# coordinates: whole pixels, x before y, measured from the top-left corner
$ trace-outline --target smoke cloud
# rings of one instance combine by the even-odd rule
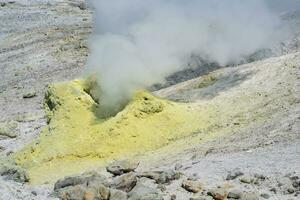
[[[279,17],[272,13],[262,0],[191,0],[187,1],[179,0],[88,0],[94,10],[95,27],[94,32],[90,39],[90,47],[91,53],[88,60],[88,71],[97,73],[101,89],[100,104],[110,112],[117,112],[134,90],[146,87],[161,81],[167,76],[185,66],[192,54],[201,56],[223,65],[234,62],[239,62],[244,56],[252,53],[257,50],[274,44],[282,35],[279,29],[280,21]]]

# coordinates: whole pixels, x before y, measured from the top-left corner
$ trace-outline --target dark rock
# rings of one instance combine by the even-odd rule
[[[115,178],[115,179],[112,184],[112,187],[116,189],[121,190],[125,192],[127,192],[131,191],[134,186],[135,186],[137,182],[137,178],[135,174],[132,172],[130,173],[124,174]]]
[[[54,191],[56,191],[62,189],[66,187],[79,185],[83,185],[88,187],[91,186],[95,186],[95,187],[99,186],[103,184],[103,185],[107,186],[108,184],[106,177],[105,177],[101,175],[96,172],[89,172],[81,175],[75,176],[71,176],[60,179],[55,183],[54,187]]]
[[[131,172],[133,171],[138,167],[139,163],[140,162],[136,161],[123,160],[121,161],[116,161],[112,163],[108,166],[106,167],[107,171],[115,175],[121,175],[125,173]]]
[[[241,191],[237,189],[235,190],[233,190],[228,193],[227,198],[238,199],[240,199],[242,196],[242,191]]]
[[[292,188],[288,188],[287,191],[289,194],[292,194],[296,191]]]
[[[174,194],[172,194],[170,198],[170,200],[176,200],[177,196]]]
[[[23,98],[32,98],[36,96],[36,92],[34,91],[29,91],[23,94]]]
[[[294,188],[299,188],[300,186],[300,180],[294,180],[292,184]]]
[[[119,190],[111,189],[110,192],[110,196],[109,200],[127,200],[127,194],[124,192]]]
[[[234,169],[233,171],[229,172],[228,176],[227,174],[226,180],[233,180],[240,176],[244,175],[244,173],[239,169]]]
[[[269,190],[275,194],[277,193],[277,189],[274,187]]]
[[[128,193],[129,200],[163,200],[163,196],[155,189],[144,184],[140,182],[138,182],[134,188]]]
[[[71,186],[81,185],[85,183],[86,183],[86,181],[83,177],[79,176],[71,176],[73,177],[69,176],[71,177],[66,177],[57,181],[54,186],[54,191],[56,191],[63,188]]]
[[[202,185],[199,181],[185,180],[182,183],[182,187],[186,190],[190,192],[197,193],[201,191],[202,189]]]

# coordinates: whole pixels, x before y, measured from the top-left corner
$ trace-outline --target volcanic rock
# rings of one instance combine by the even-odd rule
[[[113,181],[112,186],[112,187],[117,189],[120,190],[127,192],[131,191],[134,186],[135,186],[137,182],[137,178],[135,174],[133,172],[129,172],[131,173],[124,174],[120,176],[119,176]]]
[[[130,172],[134,171],[137,167],[138,167],[139,163],[138,161],[124,160],[120,161],[116,161],[112,163],[106,168],[108,172],[112,173],[114,175],[119,175]]]

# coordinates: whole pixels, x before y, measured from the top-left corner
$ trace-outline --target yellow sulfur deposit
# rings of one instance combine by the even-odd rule
[[[83,81],[75,80],[76,81],[55,84],[49,87],[45,98],[45,102],[49,124],[42,131],[40,136],[37,140],[15,155],[15,159],[17,163],[27,169],[32,182],[37,183],[41,181],[52,181],[62,176],[79,172],[86,169],[95,168],[102,165],[106,161],[135,155],[164,146],[177,139],[187,136],[201,128],[208,127],[210,123],[206,119],[207,115],[195,106],[188,104],[180,104],[161,99],[143,91],[137,91],[127,106],[114,117],[105,120],[97,118],[98,105],[89,94],[85,90]]]

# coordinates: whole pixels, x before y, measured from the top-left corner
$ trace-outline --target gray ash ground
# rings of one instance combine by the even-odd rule
[[[206,142],[198,146],[187,149],[181,153],[148,163],[146,159],[141,159],[138,167],[131,172],[115,176],[105,171],[92,172],[61,180],[56,183],[66,183],[56,187],[55,192],[53,183],[35,186],[8,179],[17,172],[12,168],[0,170],[3,175],[0,179],[0,199],[7,200],[23,199],[28,200],[56,199],[59,197],[67,199],[83,199],[82,195],[96,195],[98,199],[177,199],[181,200],[190,199],[276,199],[300,199],[300,109],[299,102],[294,102],[293,106],[282,105],[283,109],[273,115],[266,121],[252,125],[229,136]],[[88,54],[87,39],[92,30],[92,18],[91,13],[83,0],[28,0],[6,1],[0,0],[0,7],[0,120],[0,153],[3,158],[19,149],[38,135],[40,128],[46,123],[43,108],[43,102],[45,87],[49,83],[71,79],[80,75],[84,69]],[[187,88],[180,92],[176,89],[183,85],[171,86],[178,83],[189,85],[186,81],[209,73],[222,67],[195,56],[190,64],[190,68],[174,74],[166,78],[166,82],[156,85],[152,89],[167,88],[165,90],[176,91],[164,97],[176,100],[185,101],[192,101],[198,98],[212,98],[216,91],[225,90],[220,85],[230,85],[235,76],[228,76],[230,79],[222,79],[213,86],[199,90]],[[288,55],[285,59],[289,59],[289,55],[300,50],[300,19],[299,10],[282,15],[286,24],[293,32],[291,39],[282,42],[272,48],[258,51],[245,58],[245,63],[263,59],[272,64],[281,59],[266,59],[282,55]],[[232,74],[238,66],[229,66],[221,72]],[[299,82],[293,83],[295,88],[300,88]],[[299,76],[299,67],[298,72],[291,76]],[[231,87],[237,86],[240,82],[236,82]],[[91,176],[89,182],[94,184],[86,184]]]

